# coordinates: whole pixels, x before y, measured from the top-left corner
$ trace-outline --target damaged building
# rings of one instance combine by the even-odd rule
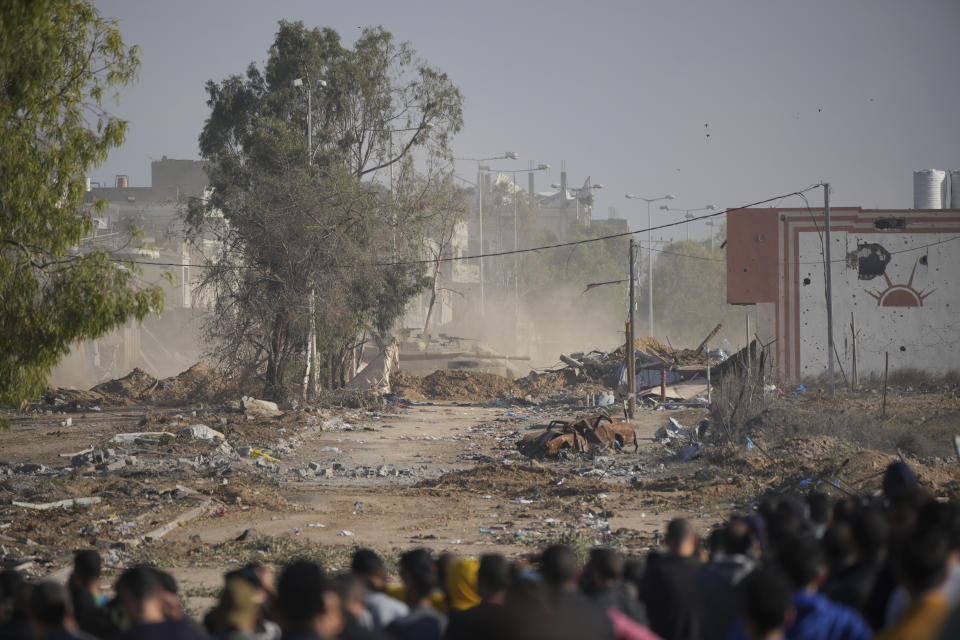
[[[840,377],[882,375],[888,357],[890,370],[914,369],[937,374],[960,368],[960,328],[955,319],[960,306],[960,209],[887,210],[839,207],[831,209],[830,243],[834,342]],[[823,373],[828,367],[826,297],[824,264],[824,210],[767,208],[729,212],[727,226],[727,299],[730,304],[756,305],[757,336],[768,348],[768,361],[776,377],[787,382]]]

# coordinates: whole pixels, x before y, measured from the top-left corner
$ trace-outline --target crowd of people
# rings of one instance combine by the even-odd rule
[[[226,574],[218,604],[199,623],[183,613],[174,577],[159,568],[138,565],[120,573],[111,599],[100,592],[100,556],[90,549],[76,552],[73,572],[66,586],[50,581],[29,584],[13,570],[0,573],[0,638],[49,640],[93,638],[127,640],[260,640],[341,639],[446,640],[512,639],[723,640],[787,638],[793,640],[929,640],[960,638],[960,505],[936,500],[921,488],[909,467],[898,461],[885,470],[882,497],[832,499],[821,493],[764,499],[750,514],[730,518],[701,540],[688,520],[674,519],[666,527],[664,548],[650,553],[645,561],[625,557],[613,548],[595,547],[581,566],[573,549],[563,545],[550,546],[537,555],[510,560],[496,553],[473,559],[416,548],[400,555],[397,581],[392,580],[385,562],[373,549],[355,549],[349,570],[335,574],[308,560],[293,562],[276,579],[271,568],[254,564]]]

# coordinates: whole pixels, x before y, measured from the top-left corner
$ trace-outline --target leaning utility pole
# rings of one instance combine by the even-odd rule
[[[827,322],[829,389],[831,398],[835,395],[834,362],[834,349],[832,303],[831,276],[830,202],[830,183],[824,183],[825,248],[825,260],[824,264],[825,272],[825,287]]]
[[[635,313],[635,255],[636,241],[631,237],[629,247],[629,310],[627,327],[626,346],[628,385],[628,415],[631,420],[635,417],[636,403],[636,377],[634,351]]]

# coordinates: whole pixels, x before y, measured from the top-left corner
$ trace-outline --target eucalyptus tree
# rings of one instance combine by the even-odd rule
[[[78,340],[95,339],[133,317],[140,320],[163,306],[160,289],[136,286],[134,265],[117,264],[103,251],[79,252],[76,247],[92,228],[90,212],[84,205],[86,173],[104,161],[109,150],[123,142],[128,123],[109,115],[102,104],[115,90],[133,81],[139,68],[138,49],[125,46],[114,21],[103,18],[90,3],[82,0],[5,0],[0,3],[0,185],[0,404],[20,404],[42,392],[49,372]]]
[[[402,313],[406,303],[427,284],[421,257],[426,229],[435,215],[436,204],[426,205],[435,190],[421,188],[436,183],[449,160],[449,141],[462,125],[462,95],[445,74],[417,58],[409,43],[400,43],[381,27],[365,28],[350,48],[333,29],[306,28],[302,23],[281,22],[264,67],[250,64],[245,73],[207,84],[210,113],[200,137],[200,154],[210,161],[211,194],[192,205],[186,217],[197,238],[214,239],[215,250],[203,285],[214,308],[207,329],[219,361],[248,378],[262,380],[266,396],[288,396],[292,372],[299,370],[311,324],[315,327],[317,348],[329,385],[343,382],[346,359],[363,328],[382,337]],[[316,309],[311,313],[311,292],[316,292]],[[432,169],[425,174],[414,169],[418,164]]]

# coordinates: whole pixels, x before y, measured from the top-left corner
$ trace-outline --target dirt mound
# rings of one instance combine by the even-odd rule
[[[213,403],[227,399],[231,390],[227,377],[204,363],[198,363],[176,376],[158,380],[138,367],[122,378],[106,381],[86,391],[66,389],[48,390],[42,399],[42,406],[67,411],[78,411],[96,406],[114,408],[138,405],[173,406],[182,406],[203,402]]]
[[[145,392],[157,384],[157,379],[139,368],[135,368],[128,374],[121,378],[108,381],[92,387],[89,391],[106,396],[111,396],[119,400],[121,399],[136,400]]]
[[[592,495],[606,491],[609,492],[611,488],[596,480],[571,474],[562,474],[545,467],[530,465],[515,465],[489,464],[466,470],[447,473],[437,478],[419,483],[416,488],[465,490],[488,494],[495,494],[509,498],[530,498],[536,495],[562,497],[577,495]]]
[[[413,375],[402,371],[398,371],[391,374],[390,378],[391,392],[400,397],[413,401],[422,401],[426,399],[422,387],[423,378],[419,376]]]
[[[204,363],[198,363],[176,376],[161,380],[151,389],[140,397],[141,401],[147,402],[161,406],[178,406],[201,402],[212,402],[223,399],[226,394],[228,387],[227,378],[222,374]]]
[[[517,381],[520,395],[530,395],[535,396],[560,391],[566,387],[576,383],[576,377],[573,371],[552,372],[541,374],[532,372],[525,377]]]
[[[457,370],[437,370],[422,379],[422,394],[431,399],[443,399],[462,402],[477,402],[490,400],[510,395],[511,391],[516,385],[511,381],[501,376],[495,374]]]

